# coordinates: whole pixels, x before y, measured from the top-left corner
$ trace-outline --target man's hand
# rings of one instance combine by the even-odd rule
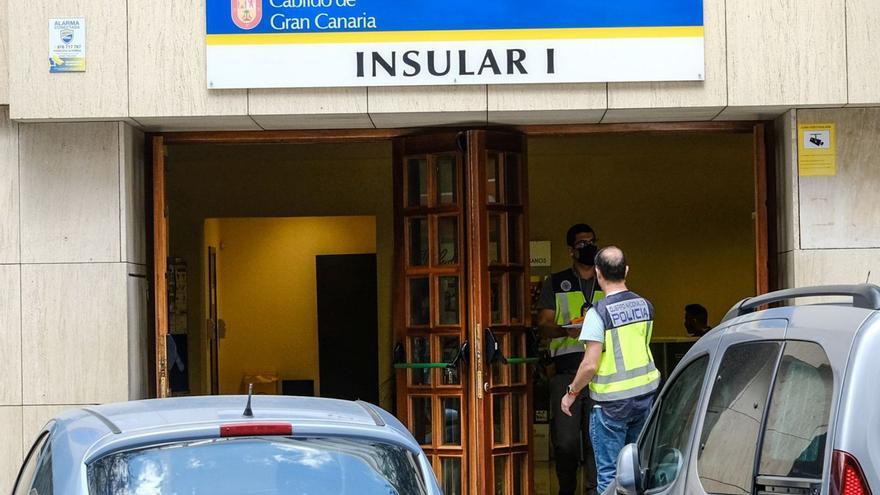
[[[567,333],[570,338],[578,339],[582,330],[579,328],[566,328]]]
[[[538,326],[542,337],[548,338],[553,339],[551,338],[563,337],[567,335],[565,329],[555,323],[555,311],[551,309],[541,309],[538,314]]]
[[[585,345],[585,353],[574,379],[569,386],[575,390],[579,390],[584,393],[597,370],[601,359],[603,342],[589,341]],[[561,403],[561,410],[569,416],[572,416],[570,409],[571,406],[578,397],[567,393],[563,397]]]
[[[567,393],[563,395],[561,402],[561,408],[562,412],[569,416],[572,416],[570,409],[573,404],[578,397]]]

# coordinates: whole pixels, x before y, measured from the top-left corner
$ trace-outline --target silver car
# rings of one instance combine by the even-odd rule
[[[441,495],[428,459],[405,427],[386,411],[366,403],[313,398],[254,396],[252,404],[245,395],[147,400],[98,406],[70,411],[48,422],[29,452],[16,481],[13,495],[138,494],[396,494]]]
[[[743,300],[732,308],[720,325],[698,341],[670,375],[637,442],[624,448],[617,461],[617,478],[606,493],[641,494],[805,494],[860,495],[880,492],[880,288],[871,284],[790,289]],[[846,296],[848,302],[765,308],[797,297]]]

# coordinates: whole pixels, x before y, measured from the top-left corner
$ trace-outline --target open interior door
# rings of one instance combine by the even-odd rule
[[[152,142],[153,205],[153,231],[154,235],[153,274],[153,288],[155,312],[155,368],[155,397],[168,397],[169,386],[167,370],[168,303],[167,298],[167,266],[168,244],[167,210],[165,200],[165,145],[163,136],[154,136]]]

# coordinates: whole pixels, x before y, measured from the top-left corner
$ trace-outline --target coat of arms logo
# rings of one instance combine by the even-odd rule
[[[231,0],[231,17],[236,26],[242,29],[247,30],[255,28],[259,23],[262,18],[262,0]]]

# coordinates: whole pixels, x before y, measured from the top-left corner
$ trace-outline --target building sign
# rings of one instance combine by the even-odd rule
[[[53,18],[48,21],[49,43],[49,73],[80,72],[85,72],[86,36],[85,18]]]
[[[810,124],[808,125],[798,125],[798,162],[799,176],[836,176],[836,140],[834,124]]]
[[[703,0],[420,0],[416,2],[397,0],[206,0],[208,88],[350,87],[361,86],[602,82],[653,81],[695,81],[704,80]]]

